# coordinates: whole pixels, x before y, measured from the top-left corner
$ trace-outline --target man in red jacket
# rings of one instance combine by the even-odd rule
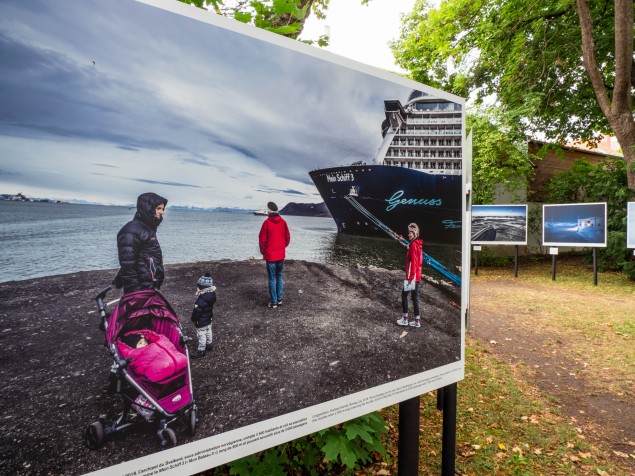
[[[267,265],[270,300],[268,307],[273,308],[282,305],[283,299],[283,270],[285,255],[285,248],[290,244],[290,235],[287,223],[279,214],[277,205],[272,201],[267,204],[268,212],[268,217],[263,223],[259,235],[259,243],[260,251]]]

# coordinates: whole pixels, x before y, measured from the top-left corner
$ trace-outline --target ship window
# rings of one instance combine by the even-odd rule
[[[437,154],[436,156],[436,151],[432,150],[431,152],[430,150],[430,157],[435,158],[436,158]]]

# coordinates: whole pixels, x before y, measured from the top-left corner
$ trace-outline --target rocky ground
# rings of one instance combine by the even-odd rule
[[[405,330],[394,323],[400,313],[400,285],[403,272],[371,268],[351,268],[287,260],[285,268],[285,305],[277,309],[267,309],[266,272],[261,260],[225,261],[168,266],[162,292],[180,315],[187,334],[196,337],[189,316],[194,301],[195,282],[202,273],[210,271],[219,290],[214,322],[214,348],[202,359],[192,361],[194,393],[200,409],[196,440],[323,402],[458,360],[460,353],[460,296],[457,288],[430,280],[424,281],[421,291],[423,328]],[[0,421],[0,474],[23,475],[67,475],[82,474],[158,451],[158,441],[146,424],[120,434],[96,451],[88,451],[83,444],[84,428],[102,414],[113,415],[121,407],[118,397],[103,392],[110,366],[102,332],[98,330],[93,297],[114,278],[114,270],[77,273],[17,282],[0,283],[0,363],[2,414]],[[191,442],[184,423],[174,426],[180,444]],[[117,299],[121,292],[113,291],[107,299]]]

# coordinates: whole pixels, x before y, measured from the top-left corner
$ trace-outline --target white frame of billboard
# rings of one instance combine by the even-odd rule
[[[525,204],[505,204],[507,205],[499,204],[494,205],[472,205],[472,212],[471,219],[474,219],[474,209],[477,209],[481,207],[487,207],[491,208],[502,207],[524,207],[525,211],[524,218],[525,216],[525,237],[524,241],[490,241],[472,240],[471,243],[473,245],[527,245],[528,213],[528,206]]]
[[[594,202],[592,203],[562,204],[543,204],[542,215],[542,246],[559,247],[572,247],[585,248],[592,247],[597,248],[606,247],[607,239],[607,202]],[[595,205],[603,205],[604,209],[604,243],[591,243],[569,242],[549,242],[545,241],[545,209],[548,208],[564,207],[575,208],[583,208]]]
[[[460,360],[443,366],[326,402],[169,449],[152,453],[142,457],[97,470],[87,474],[108,476],[131,473],[139,475],[160,474],[164,476],[197,473],[298,438],[457,382],[464,378],[465,368],[465,318],[468,314],[469,273],[463,273],[461,295],[461,339]],[[247,36],[373,76],[402,86],[427,92],[461,105],[465,111],[465,100],[454,95],[334,54],[239,22],[174,0],[133,0],[147,5]],[[465,193],[471,180],[471,136],[466,139],[465,120],[463,115],[462,129],[463,151],[462,203],[463,207],[462,253],[462,266],[464,270],[469,269],[470,251],[469,193]]]
[[[635,249],[635,202],[628,202],[627,205],[627,249]]]

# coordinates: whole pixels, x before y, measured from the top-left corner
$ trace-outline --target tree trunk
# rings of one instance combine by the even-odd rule
[[[633,118],[631,87],[631,79],[633,71],[633,30],[634,26],[633,13],[633,0],[615,0],[615,84],[610,97],[595,58],[595,47],[593,35],[593,22],[590,11],[588,0],[577,0],[577,8],[581,30],[584,67],[588,74],[599,105],[622,149],[627,168],[628,188],[635,191],[635,122]]]

